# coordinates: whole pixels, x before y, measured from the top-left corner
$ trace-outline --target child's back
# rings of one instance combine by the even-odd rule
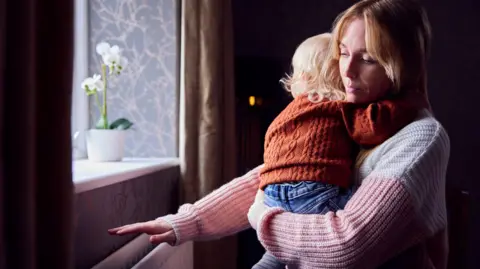
[[[274,120],[268,129],[265,139],[264,158],[264,167],[262,171],[260,189],[270,184],[279,183],[291,183],[301,181],[317,181],[347,188],[350,184],[352,161],[357,152],[357,148],[345,127],[341,107],[341,101],[334,101],[312,102],[304,95],[295,98]]]

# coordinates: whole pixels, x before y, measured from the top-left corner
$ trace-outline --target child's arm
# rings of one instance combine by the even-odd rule
[[[176,238],[175,245],[191,240],[209,240],[233,234],[250,227],[247,217],[247,212],[253,202],[259,186],[259,175],[262,165],[255,168],[243,176],[234,179],[193,204],[185,204],[180,207],[178,213],[173,215],[169,215],[159,218],[172,225]]]
[[[362,105],[351,103],[341,103],[341,109],[345,125],[349,134],[355,142],[363,147],[372,147],[382,143],[415,119],[422,105],[416,100],[414,95],[387,100],[383,100],[369,104]]]

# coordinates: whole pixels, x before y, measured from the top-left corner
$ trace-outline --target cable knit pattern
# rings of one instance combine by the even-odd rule
[[[406,125],[414,120],[418,112],[418,107],[406,97],[384,100],[369,104],[357,104],[340,101],[324,101],[315,103],[310,101],[306,96],[299,96],[292,101],[274,120],[268,128],[265,138],[264,160],[265,166],[261,173],[260,189],[269,184],[297,181],[319,181],[344,187],[350,187],[353,158],[357,155],[358,147],[355,142],[364,147],[372,147],[380,144]]]
[[[328,101],[313,103],[305,96],[299,96],[292,101],[274,120],[268,128],[265,138],[264,162],[265,166],[261,173],[261,182],[259,187],[263,188],[269,184],[296,181],[321,181],[346,187],[350,185],[352,158],[355,146],[343,123],[340,102]]]

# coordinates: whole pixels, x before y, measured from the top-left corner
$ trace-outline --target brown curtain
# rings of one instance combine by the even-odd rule
[[[180,102],[180,156],[182,160],[183,202],[193,202],[204,196],[233,178],[236,174],[235,108],[233,66],[232,12],[230,0],[186,0],[182,2],[181,30],[181,74],[180,83],[181,87]],[[236,237],[233,236],[219,240],[195,243],[194,248],[195,269],[235,268],[237,247]]]
[[[64,269],[73,268],[72,237],[72,215],[73,187],[71,175],[70,105],[71,101],[73,48],[73,0],[16,0],[14,1],[1,1],[0,10],[0,180],[0,269],[23,269],[46,268]]]

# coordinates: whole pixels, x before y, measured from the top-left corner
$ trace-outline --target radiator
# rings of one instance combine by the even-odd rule
[[[173,247],[167,244],[162,244],[153,250],[138,263],[132,268],[137,269],[193,269],[193,242],[188,242],[179,246]]]
[[[193,269],[193,243],[189,242],[173,247],[165,243],[154,247],[150,244],[148,235],[140,235],[96,265],[91,269],[120,269],[124,268],[141,269]]]

